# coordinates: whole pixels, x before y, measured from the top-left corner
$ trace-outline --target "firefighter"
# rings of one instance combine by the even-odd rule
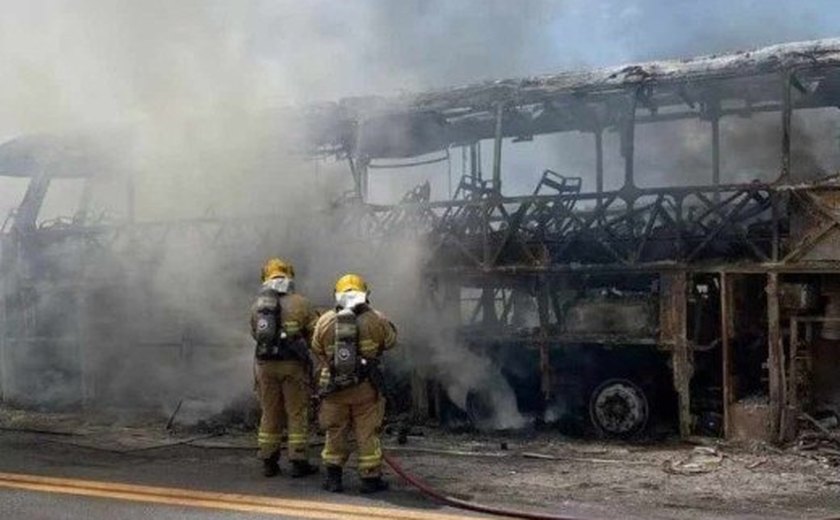
[[[362,493],[371,493],[388,489],[388,485],[381,477],[382,454],[379,437],[385,410],[380,362],[383,353],[396,345],[396,328],[384,315],[370,306],[368,288],[362,277],[354,274],[347,274],[339,278],[335,286],[336,308],[323,314],[317,322],[311,345],[314,354],[321,362],[319,393],[322,398],[319,419],[321,426],[327,433],[322,458],[326,471],[323,488],[332,492],[343,492],[342,478],[343,468],[349,456],[348,435],[352,429],[358,448],[358,464]]]
[[[270,258],[261,270],[263,283],[251,310],[251,330],[256,343],[255,378],[257,391],[261,407],[261,417],[258,437],[259,457],[263,462],[263,473],[268,478],[280,473],[279,456],[283,426],[287,426],[287,446],[292,478],[298,478],[317,472],[317,468],[308,463],[308,434],[311,387],[311,363],[307,343],[310,339],[318,316],[310,302],[304,297],[294,292],[294,270],[291,264],[279,258]]]

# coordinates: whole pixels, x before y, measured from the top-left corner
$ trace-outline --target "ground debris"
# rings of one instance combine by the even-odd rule
[[[840,433],[832,432],[826,424],[826,421],[821,421],[816,419],[812,416],[806,413],[802,413],[800,417],[808,422],[815,427],[816,427],[819,432],[828,438],[834,439],[840,442]],[[833,424],[835,428],[837,425],[836,417],[832,417],[836,420],[827,424]]]
[[[725,456],[715,448],[702,446],[697,446],[689,453],[687,457],[677,460],[666,460],[662,467],[665,472],[670,474],[685,475],[696,475],[713,472],[719,469],[723,461]]]
[[[748,464],[746,466],[747,469],[755,469],[761,466],[762,466],[768,462],[768,459],[764,458],[763,459],[759,459]]]
[[[801,518],[803,504],[809,504],[809,515],[826,516],[840,509],[840,495],[836,495],[836,470],[803,458],[793,453],[760,443],[724,443],[716,439],[698,440],[704,444],[697,452],[682,441],[652,443],[629,443],[613,441],[583,441],[546,434],[537,434],[529,438],[510,438],[510,457],[452,456],[420,451],[405,451],[398,456],[417,474],[431,479],[449,494],[473,495],[484,502],[541,507],[568,501],[616,508],[616,513],[608,518],[624,518],[638,512],[641,518],[678,518],[682,520],[723,517],[734,518],[746,513],[744,503],[753,504],[749,513],[754,518]],[[499,442],[475,436],[428,431],[420,446],[472,452],[494,452]],[[698,455],[714,463],[693,473],[690,479],[683,478],[681,462],[697,461]],[[652,516],[644,514],[653,506],[673,510],[668,503],[680,503],[678,516]],[[662,470],[669,461],[678,476]],[[463,475],[482,475],[478,482]]]
[[[258,405],[250,395],[234,401],[217,413],[207,414],[206,403],[199,401],[184,400],[180,401],[171,415],[166,427],[167,431],[175,431],[192,434],[214,434],[221,435],[227,433],[250,432],[255,431],[259,423],[260,413]]]
[[[598,464],[640,465],[651,465],[651,463],[646,461],[630,460],[612,459],[594,458],[580,457],[561,455],[555,455],[531,452],[524,452],[521,454],[523,458],[561,461],[578,462]]]
[[[802,413],[800,417],[816,428],[816,431],[812,430],[808,431],[803,430],[799,434],[793,446],[792,451],[801,456],[816,461],[825,467],[836,467],[840,466],[840,434],[830,429],[826,426],[826,422],[818,420],[806,413]]]

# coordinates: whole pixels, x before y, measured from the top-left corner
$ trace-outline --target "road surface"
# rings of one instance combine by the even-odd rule
[[[435,505],[410,490],[398,489],[370,497],[360,496],[356,490],[358,482],[352,474],[347,476],[348,493],[338,495],[320,491],[320,475],[294,480],[284,476],[268,479],[261,476],[259,462],[238,450],[211,450],[179,446],[129,454],[123,454],[73,445],[72,439],[14,432],[0,432],[0,518],[41,519],[190,519],[250,519],[273,518],[330,519],[376,519],[405,518],[411,520],[458,520],[470,517],[465,513]]]

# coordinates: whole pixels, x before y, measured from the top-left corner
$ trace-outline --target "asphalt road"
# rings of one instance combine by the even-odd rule
[[[82,497],[69,495],[7,489],[0,491],[0,518],[9,519],[44,520],[66,519],[70,520],[95,519],[144,520],[150,519],[161,520],[248,520],[286,518],[300,518],[292,516],[267,515],[255,513],[238,513],[224,510],[122,501],[110,499]]]
[[[358,482],[351,471],[346,478],[347,493],[338,495],[320,491],[320,475],[294,480],[284,476],[268,479],[261,476],[259,463],[250,451],[218,450],[179,446],[134,454],[122,454],[72,445],[72,439],[43,435],[0,431],[0,518],[19,519],[187,519],[304,518],[311,519],[412,518],[416,520],[452,520],[467,517],[465,513],[433,504],[415,492],[398,485],[389,492],[368,497],[359,495],[357,491]]]

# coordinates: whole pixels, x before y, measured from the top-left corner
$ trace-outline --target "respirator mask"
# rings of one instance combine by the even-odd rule
[[[337,307],[341,309],[346,309],[353,310],[356,306],[367,303],[368,293],[363,291],[346,291],[339,293],[335,293],[335,299]]]
[[[270,289],[280,294],[285,294],[293,292],[294,287],[294,283],[292,279],[285,277],[277,277],[264,282],[263,287]]]

